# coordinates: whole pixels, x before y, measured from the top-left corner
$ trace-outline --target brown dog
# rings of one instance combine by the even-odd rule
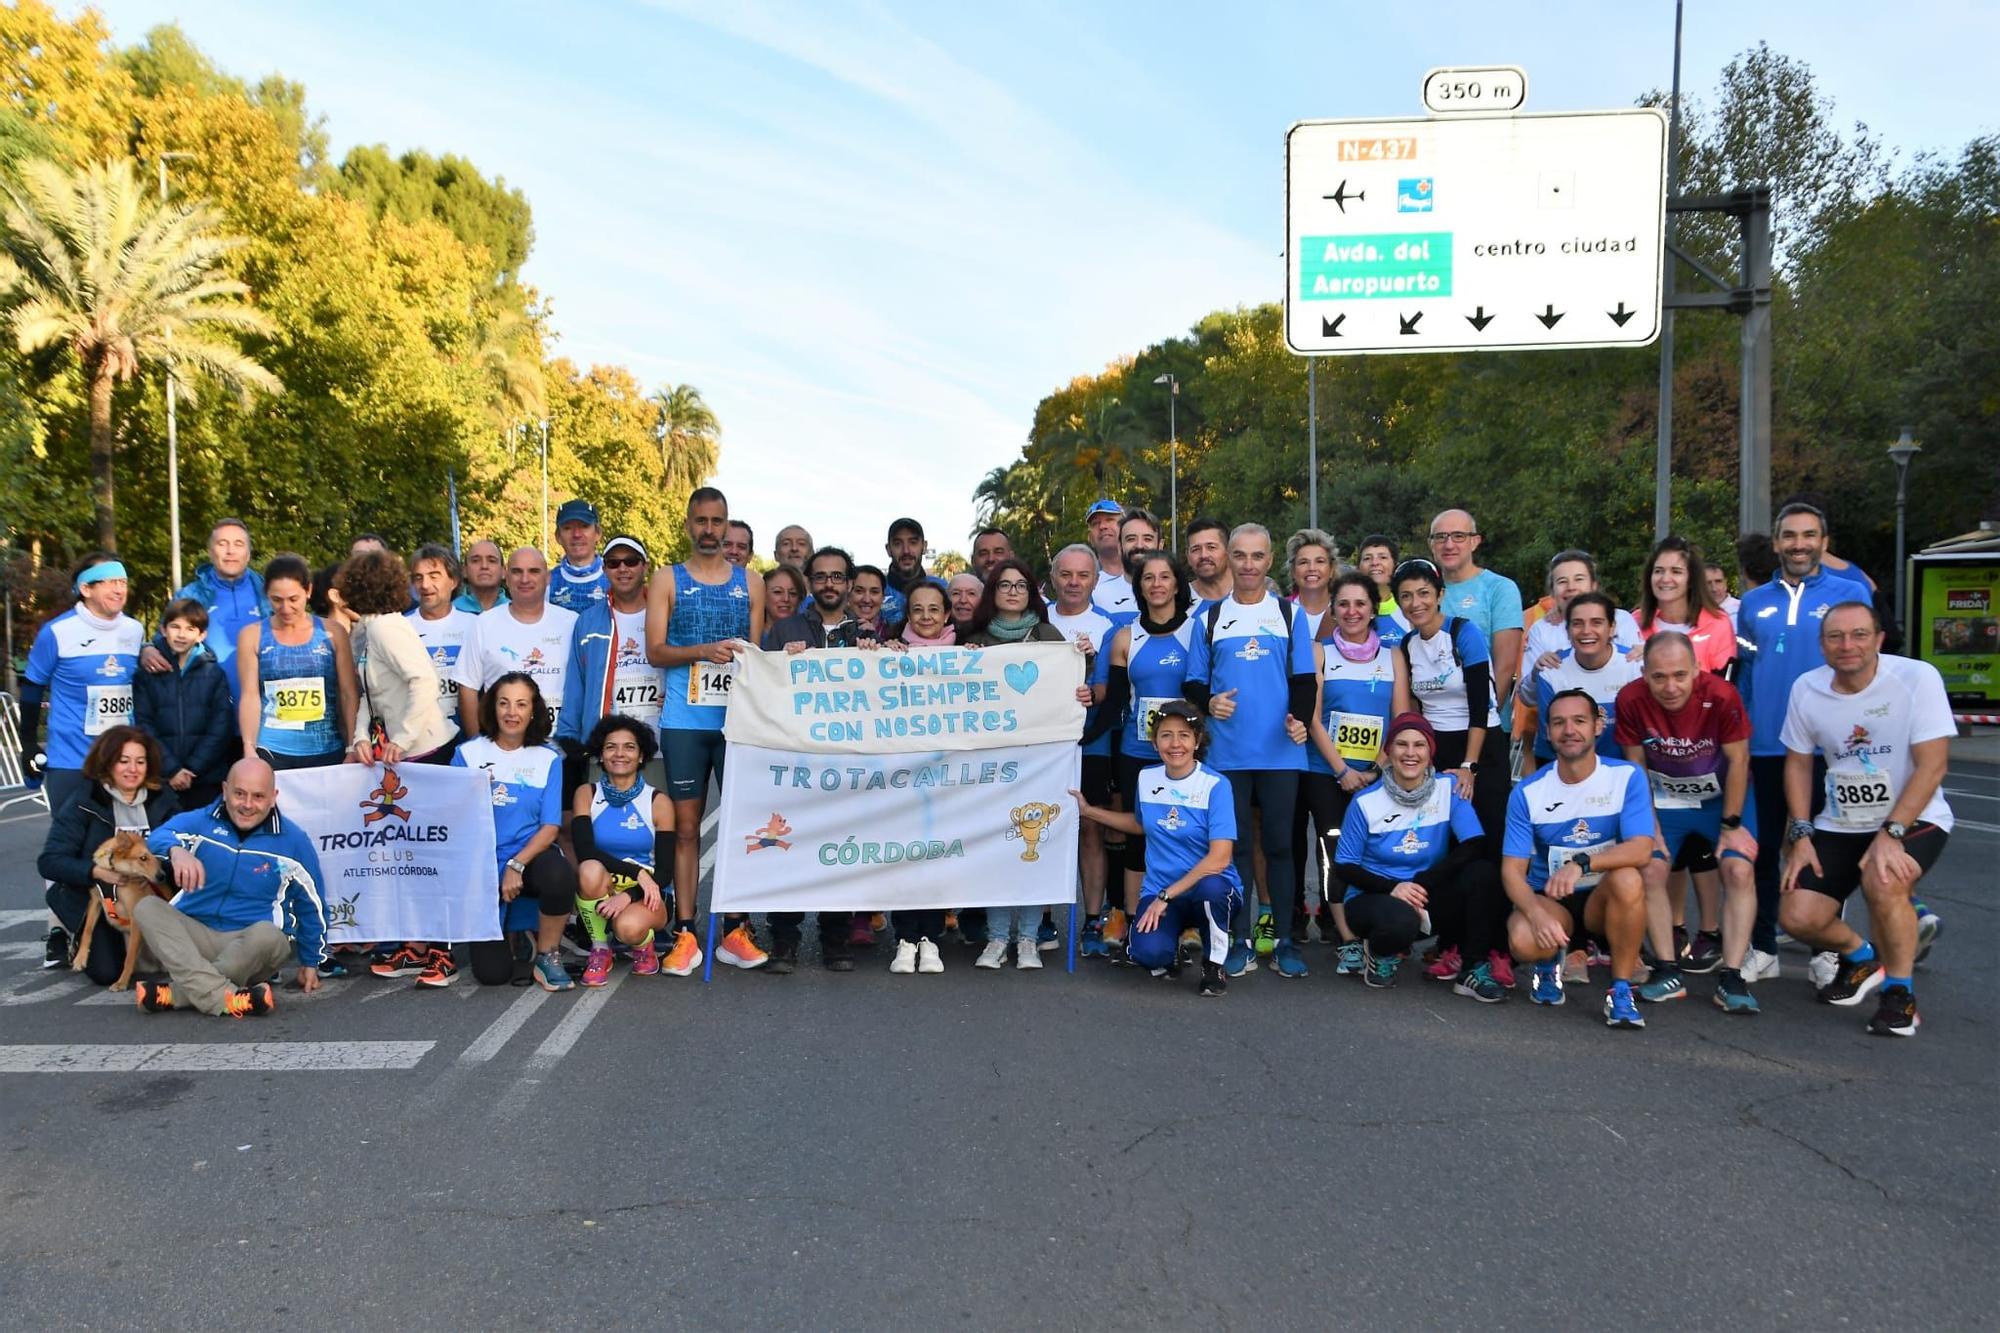
[[[146,848],[144,836],[127,830],[102,843],[93,856],[93,864],[119,877],[109,904],[103,892],[90,892],[88,914],[78,940],[72,970],[84,969],[93,935],[101,916],[127,935],[124,967],[111,990],[129,989],[140,951],[140,934],[133,912],[139,900],[150,895],[171,898],[171,891],[160,883],[161,862]]]

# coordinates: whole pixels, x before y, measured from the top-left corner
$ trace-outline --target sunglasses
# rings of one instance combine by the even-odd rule
[[[605,568],[628,568],[641,566],[646,562],[635,556],[619,556],[615,557],[606,557],[603,561]]]

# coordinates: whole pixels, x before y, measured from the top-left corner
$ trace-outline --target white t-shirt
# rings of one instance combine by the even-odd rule
[[[1137,614],[1138,606],[1128,578],[1122,573],[1114,574],[1101,571],[1092,595],[1093,606],[1099,611],[1109,616],[1128,619]]]
[[[577,614],[552,604],[545,605],[540,621],[525,624],[514,617],[511,604],[498,606],[477,616],[460,652],[453,674],[454,682],[482,691],[508,672],[521,671],[535,677],[553,720],[560,711],[570,656],[570,641]]]
[[[406,613],[406,618],[416,631],[435,668],[439,681],[439,707],[446,722],[457,730],[460,713],[458,705],[458,682],[454,675],[465,643],[472,631],[476,615],[453,607],[443,617],[433,620],[425,619],[417,609]]]
[[[1454,658],[1452,635],[1442,625],[1429,641],[1413,631],[1403,640],[1409,656],[1413,686],[1421,712],[1437,732],[1466,731],[1471,723],[1463,669]],[[1489,677],[1487,726],[1505,726],[1505,721],[1500,718]]]
[[[1111,619],[1093,605],[1074,615],[1062,613],[1050,604],[1047,617],[1049,624],[1060,631],[1073,643],[1083,641],[1083,650],[1093,656],[1104,648],[1109,635],[1115,627]]]
[[[651,665],[646,656],[644,639],[646,612],[643,608],[628,613],[612,607],[612,614],[616,639],[616,651],[610,667],[613,675],[610,697],[606,701],[607,711],[621,713],[647,723],[657,734],[664,696],[665,669]]]
[[[1780,740],[1788,751],[1804,754],[1822,750],[1827,763],[1825,807],[1813,822],[1820,830],[1872,834],[1885,822],[1913,772],[1911,745],[1957,735],[1946,690],[1937,668],[1925,662],[1885,654],[1879,657],[1876,675],[1866,689],[1852,695],[1835,690],[1833,667],[1819,666],[1800,677],[1792,686]],[[1918,817],[1949,833],[1953,817],[1940,785]]]
[[[1552,622],[1544,615],[1535,619],[1525,628],[1523,656],[1518,674],[1520,697],[1525,700],[1534,700],[1536,692],[1536,662],[1547,653],[1568,651],[1571,647],[1565,621]],[[1613,637],[1620,655],[1644,642],[1636,619],[1626,610],[1618,609],[1615,616]]]

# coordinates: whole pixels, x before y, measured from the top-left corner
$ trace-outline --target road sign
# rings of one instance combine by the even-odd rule
[[[1319,355],[1642,345],[1654,341],[1660,326],[1667,126],[1665,114],[1649,108],[1600,112],[1300,122],[1287,135],[1287,343],[1297,353]]]
[[[1428,72],[1422,84],[1423,101],[1426,109],[1436,114],[1456,114],[1491,111],[1508,112],[1517,110],[1525,100],[1527,82],[1526,71],[1518,66],[1437,67]]]

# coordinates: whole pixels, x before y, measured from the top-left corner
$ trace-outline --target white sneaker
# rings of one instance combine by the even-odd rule
[[[1764,980],[1775,980],[1781,977],[1781,961],[1775,953],[1767,953],[1752,947],[1746,950],[1741,972],[1746,983]]]
[[[1821,990],[1832,984],[1838,978],[1840,961],[1839,955],[1832,951],[1821,951],[1813,954],[1808,964],[1808,976],[1815,990]]]
[[[889,965],[889,973],[904,975],[915,973],[917,967],[918,949],[914,942],[904,940],[897,943],[895,956]]]
[[[989,939],[976,961],[975,966],[984,969],[995,970],[1003,968],[1009,944],[1003,939]]]
[[[918,954],[917,972],[925,974],[938,974],[945,971],[938,946],[926,937],[920,940],[917,946]]]
[[[1040,951],[1037,942],[1033,936],[1024,936],[1018,941],[1017,956],[1017,970],[1042,969],[1043,963],[1039,956]]]

